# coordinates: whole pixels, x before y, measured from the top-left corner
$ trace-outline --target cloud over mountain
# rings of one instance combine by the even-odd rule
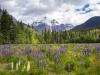
[[[30,23],[30,24],[35,20],[39,20],[43,18],[45,16],[46,16],[51,19],[55,19],[60,22],[75,24],[76,25],[81,23],[85,21],[89,18],[93,16],[97,16],[95,15],[99,16],[100,14],[100,3],[99,5],[100,1],[98,0],[0,0],[0,6],[3,8],[7,9],[11,15],[12,14],[17,20],[21,20],[25,22],[26,23]],[[80,11],[76,11],[77,8]],[[80,14],[81,13],[83,14]]]

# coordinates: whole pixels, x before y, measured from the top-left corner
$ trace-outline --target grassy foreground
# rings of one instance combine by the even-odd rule
[[[0,75],[100,75],[100,44],[38,44],[34,45],[30,44],[17,44],[11,45],[13,44],[8,44],[6,45],[0,45]]]

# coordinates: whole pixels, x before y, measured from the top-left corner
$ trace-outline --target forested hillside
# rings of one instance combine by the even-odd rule
[[[19,44],[23,44],[22,43],[26,44],[31,43],[37,43],[38,42],[36,38],[36,32],[34,28],[29,25],[24,24],[23,22],[19,22],[16,20],[10,15],[8,13],[6,10],[1,10],[0,8],[0,44],[7,44],[12,43],[17,44],[15,43]]]
[[[39,42],[44,43],[55,43],[59,44],[63,43],[61,44],[68,43],[100,43],[100,16],[96,16],[94,17],[93,17],[88,20],[84,23],[75,27],[72,29],[68,31],[63,31],[59,32],[53,31],[52,32],[48,31],[45,29],[45,32],[42,32],[42,39],[40,39],[41,41]]]
[[[61,44],[68,43],[100,43],[100,29],[91,29],[93,30],[81,31],[70,31],[58,32],[54,32],[46,31],[43,33],[42,34],[41,38],[42,37],[40,40],[42,40],[39,42],[44,43],[55,43],[59,44],[63,43]]]
[[[1,10],[0,8],[0,44],[11,44],[9,43],[16,44],[39,44],[37,43],[46,44],[60,44],[64,43],[62,44],[69,43],[100,43],[100,29],[97,27],[96,29],[95,27],[91,29],[88,29],[84,31],[63,31],[59,32],[53,31],[49,31],[45,29],[45,31],[41,32],[37,32],[33,26],[25,24],[22,22],[17,21],[15,18],[10,15],[9,14],[6,10]]]

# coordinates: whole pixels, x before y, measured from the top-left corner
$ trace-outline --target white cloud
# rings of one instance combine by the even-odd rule
[[[1,7],[2,7],[8,10],[10,14],[12,14],[17,20],[21,20],[26,23],[30,23],[30,24],[35,20],[39,20],[43,18],[45,16],[46,16],[50,19],[55,19],[61,23],[69,23],[75,25],[76,25],[80,24],[84,22],[91,17],[96,16],[100,16],[100,4],[96,4],[99,2],[100,2],[100,0],[0,0],[0,3]],[[81,14],[74,9],[81,8],[86,4],[89,4],[90,6],[89,8],[92,9],[94,10],[90,12],[85,14]],[[86,11],[81,11],[82,13]],[[87,9],[85,10],[88,10],[88,8]]]

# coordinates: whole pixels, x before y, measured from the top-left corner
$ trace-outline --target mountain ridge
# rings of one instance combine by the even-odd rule
[[[32,23],[32,24],[36,30],[38,30],[40,32],[45,31],[45,28],[48,32],[48,30],[53,31],[57,31],[57,32],[69,30],[73,28],[74,26],[70,24],[66,24],[60,23],[54,19],[53,20],[47,21],[41,22],[43,21],[36,21]]]
[[[95,16],[89,19],[85,22],[82,24],[78,25],[70,30],[74,31],[79,31],[84,30],[93,29],[99,27],[100,27],[100,16]]]

